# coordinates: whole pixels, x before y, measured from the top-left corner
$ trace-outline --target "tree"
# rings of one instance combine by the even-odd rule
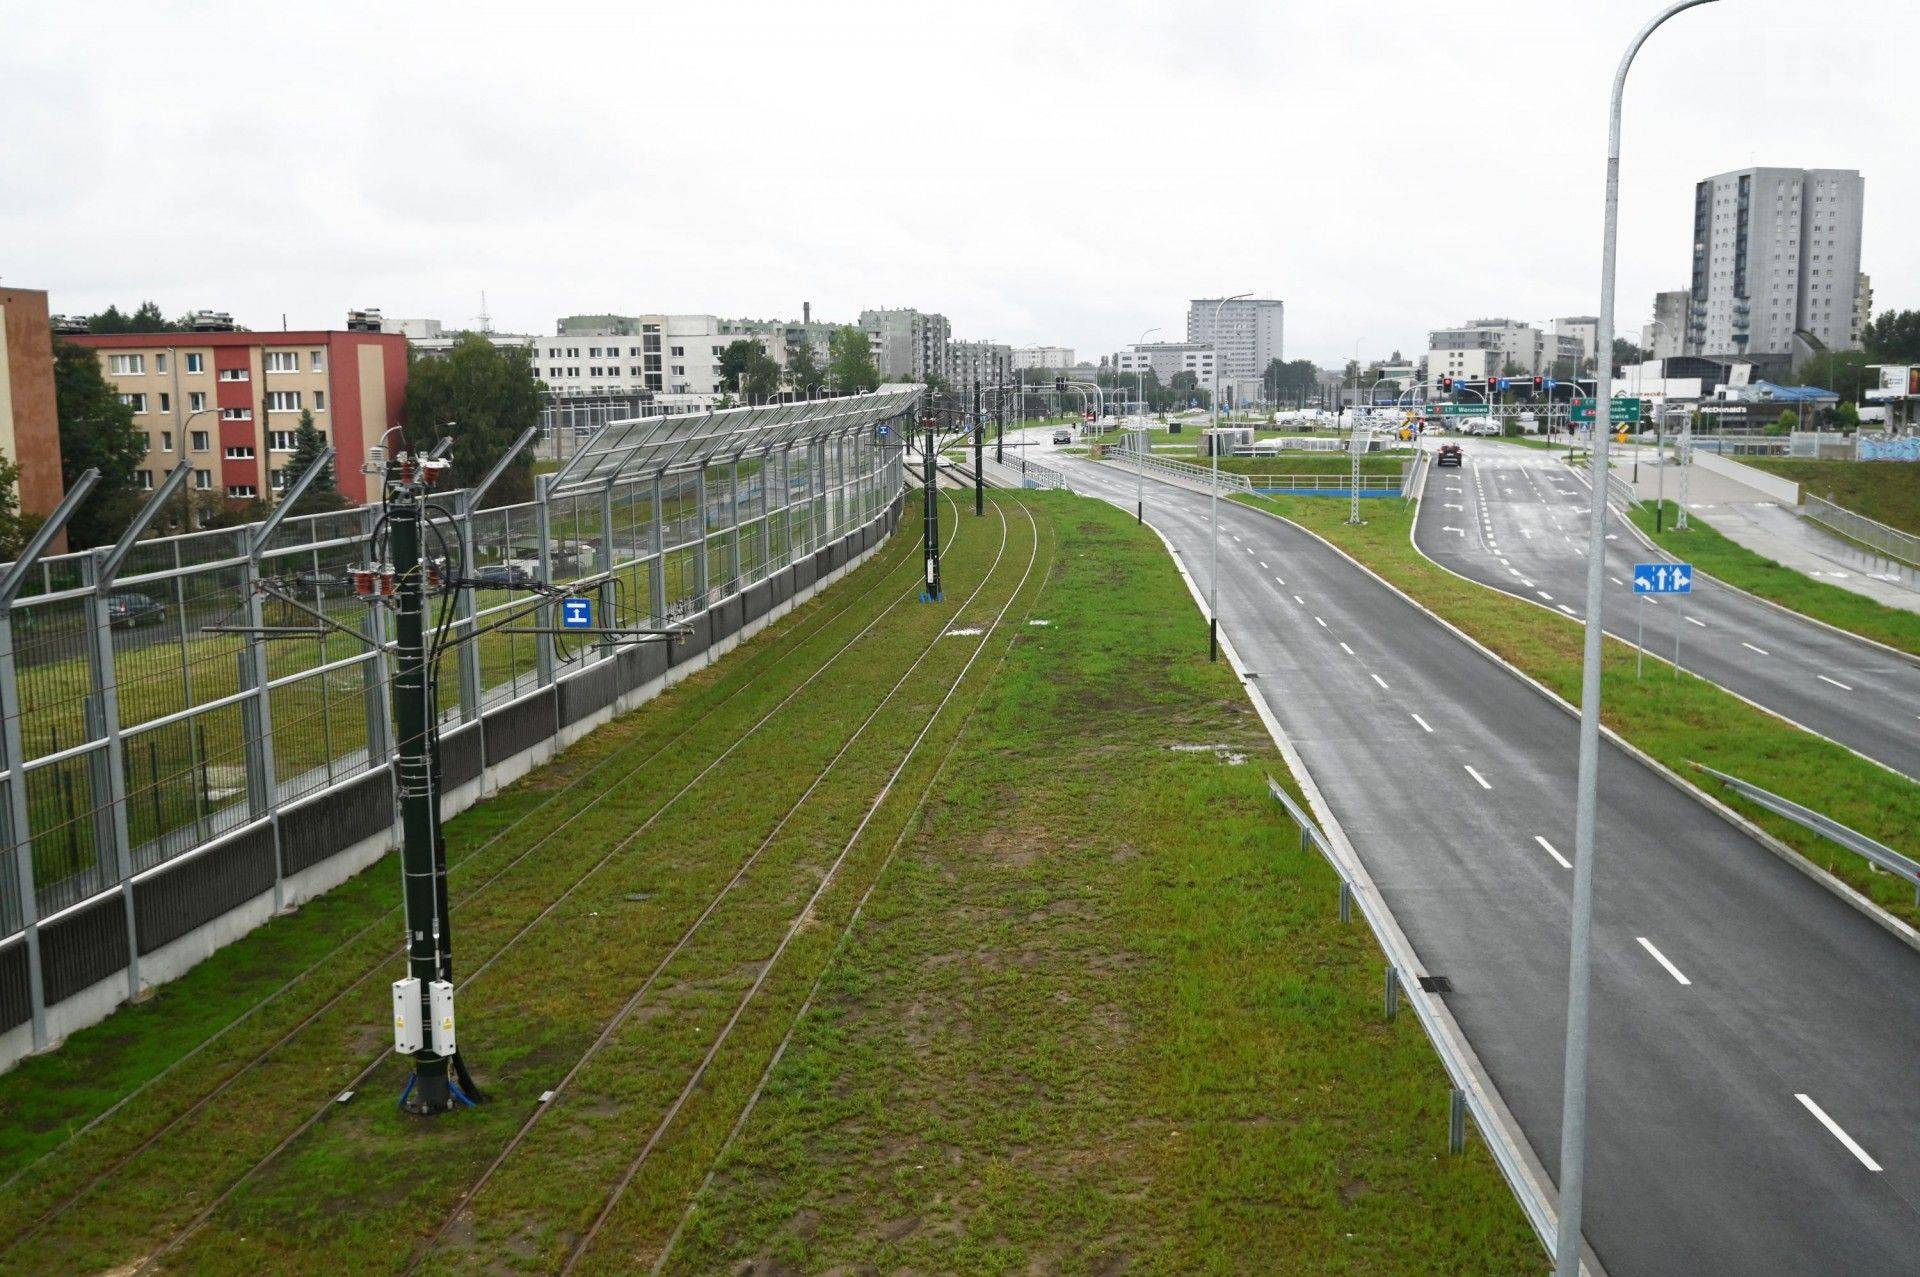
[[[19,467],[0,453],[0,561],[10,561],[16,558],[34,533],[44,521],[43,515],[21,516],[18,509],[18,491]]]
[[[1613,365],[1616,370],[1627,365],[1644,362],[1650,357],[1650,353],[1627,339],[1616,336],[1613,341]]]
[[[829,340],[829,362],[828,373],[836,393],[853,393],[875,389],[880,383],[880,375],[872,355],[869,339],[864,331],[848,324],[834,332]]]
[[[818,363],[812,343],[803,340],[789,348],[787,361],[786,378],[789,388],[804,396],[814,387],[825,388],[825,373]]]
[[[86,469],[97,468],[101,477],[92,495],[76,511],[67,527],[69,544],[79,549],[113,542],[120,535],[142,504],[136,473],[147,452],[147,437],[133,426],[133,412],[101,372],[95,352],[64,341],[54,341],[54,375],[63,482],[69,488]]]
[[[1864,391],[1878,386],[1878,374],[1871,370],[1870,365],[1879,361],[1875,355],[1862,350],[1841,351],[1827,350],[1816,354],[1803,364],[1796,375],[1800,383],[1833,391],[1843,400],[1858,401]]]
[[[1833,411],[1834,424],[1843,431],[1857,431],[1861,425],[1857,407],[1851,400],[1842,400]]]
[[[116,306],[110,305],[103,311],[88,317],[86,322],[90,334],[156,333],[190,331],[191,326],[185,318],[177,321],[166,321],[157,305],[150,300],[142,302],[132,313],[121,313]]]
[[[750,338],[741,338],[733,341],[723,351],[719,365],[720,380],[736,395],[744,395],[749,401],[770,399],[779,388],[780,368],[757,341]]]
[[[320,465],[322,470],[302,498],[298,508],[303,514],[344,509],[349,503],[338,490],[334,461],[322,461],[322,455],[327,443],[326,437],[316,427],[310,410],[303,409],[295,432],[294,451],[284,470],[284,491],[289,492],[304,474],[315,465]]]
[[[409,448],[430,449],[444,433],[453,436],[451,486],[471,486],[486,474],[526,428],[537,425],[543,393],[527,347],[499,348],[481,334],[466,333],[443,355],[422,358],[410,352],[408,388],[400,417]],[[531,455],[524,450],[485,497],[487,505],[507,504],[531,499]]]
[[[1799,417],[1796,411],[1790,408],[1783,411],[1773,423],[1765,427],[1764,434],[1771,436],[1785,436],[1797,429],[1800,423]]]
[[[1869,323],[1862,335],[1862,344],[1876,362],[1893,363],[1920,363],[1920,310],[1884,311]]]

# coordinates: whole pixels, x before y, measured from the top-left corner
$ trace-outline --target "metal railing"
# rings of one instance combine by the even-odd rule
[[[1630,483],[1620,478],[1617,474],[1609,473],[1607,477],[1607,500],[1625,509],[1638,509],[1643,504]]]
[[[1213,486],[1217,475],[1217,487],[1224,492],[1250,492],[1254,489],[1247,477],[1228,471],[1215,471],[1211,466],[1201,466],[1151,454],[1142,455],[1117,450],[1103,453],[1101,457],[1125,468],[1140,468],[1146,473],[1185,482]]]
[[[1920,568],[1920,538],[1845,508],[1829,500],[1806,493],[1801,509],[1806,518],[1909,568]]]
[[[1071,490],[1065,474],[1056,468],[1041,463],[1029,461],[1023,455],[1019,461],[1020,481],[1023,486],[1043,490]],[[1008,469],[1012,463],[1005,463]]]
[[[387,617],[354,594],[350,569],[367,559],[378,507],[290,516],[291,499],[262,524],[134,540],[176,494],[183,471],[158,490],[119,547],[32,558],[1,574],[0,651],[0,1033],[16,1024],[14,951],[23,936],[37,972],[41,922],[125,894],[126,918],[99,933],[64,969],[113,974],[126,964],[130,995],[138,995],[138,956],[206,921],[180,900],[135,910],[135,879],[243,832],[272,844],[264,871],[278,907],[283,878],[303,869],[277,833],[283,811],[385,769],[391,750]],[[740,594],[881,516],[902,485],[898,450],[878,447],[869,421],[849,421],[847,408],[878,395],[794,407],[780,436],[746,434],[724,451],[612,474],[599,484],[556,490],[542,476],[534,500],[480,509],[483,493],[454,491],[436,497],[431,544],[470,583],[442,597],[429,621],[448,636],[438,707],[446,731],[478,723],[489,710],[549,689],[615,661],[618,646],[503,624],[538,601],[527,587],[540,581],[587,597],[619,627],[658,629]],[[708,414],[707,435],[723,437],[729,414]],[[31,980],[36,1038],[42,1019],[41,982]],[[216,877],[201,894],[238,891]]]
[[[1252,491],[1272,493],[1327,492],[1348,493],[1353,487],[1351,475],[1343,474],[1273,474],[1253,473],[1246,476]],[[1403,490],[1403,477],[1389,475],[1361,474],[1359,485],[1361,491],[1398,494]]]
[[[1528,1167],[1523,1153],[1513,1142],[1475,1070],[1440,1017],[1435,996],[1420,983],[1421,966],[1370,879],[1362,881],[1306,811],[1269,775],[1268,788],[1300,830],[1300,849],[1304,852],[1309,842],[1318,847],[1339,878],[1339,915],[1342,922],[1350,921],[1352,905],[1357,902],[1386,958],[1385,1013],[1392,1020],[1403,992],[1442,1064],[1450,1083],[1449,1148],[1456,1153],[1464,1151],[1465,1116],[1470,1113],[1494,1159],[1542,1243],[1551,1251],[1556,1230],[1556,1212]]]
[[[1915,887],[1916,905],[1920,905],[1920,864],[1879,842],[1820,813],[1740,779],[1695,762],[1692,766],[1712,777],[1754,803],[1788,819],[1869,861],[1872,865],[1902,878]]]

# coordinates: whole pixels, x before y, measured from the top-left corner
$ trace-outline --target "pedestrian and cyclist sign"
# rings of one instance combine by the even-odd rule
[[[1636,563],[1634,570],[1633,589],[1636,594],[1691,594],[1692,565],[1684,563]]]

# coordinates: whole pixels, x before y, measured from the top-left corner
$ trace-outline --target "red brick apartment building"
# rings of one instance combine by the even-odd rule
[[[210,332],[80,335],[64,338],[98,353],[103,373],[134,411],[135,425],[149,437],[142,485],[156,484],[186,455],[194,461],[189,487],[220,493],[229,500],[278,499],[301,413],[307,410],[337,451],[335,470],[340,491],[356,504],[368,500],[368,477],[360,471],[368,450],[399,419],[407,382],[407,340],[403,334],[356,331]]]
[[[0,287],[0,451],[19,467],[19,511],[44,515],[52,512],[64,494],[55,395],[47,294],[43,291]]]

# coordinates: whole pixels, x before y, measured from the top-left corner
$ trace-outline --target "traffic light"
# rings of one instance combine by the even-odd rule
[[[1067,380],[1063,377],[1056,377],[1055,382],[1055,390],[1057,394],[1065,395],[1067,388]]]
[[[1539,375],[1535,375],[1532,380],[1533,389],[1537,392],[1543,388],[1544,381],[1543,377]]]
[[[1440,379],[1440,387],[1443,393],[1451,393],[1453,389],[1453,377],[1443,375]]]

